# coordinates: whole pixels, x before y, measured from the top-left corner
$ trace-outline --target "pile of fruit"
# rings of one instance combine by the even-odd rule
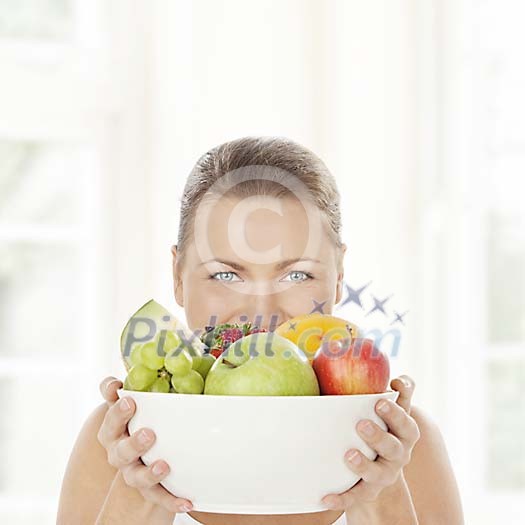
[[[390,371],[388,357],[376,348],[372,340],[359,338],[357,327],[345,320],[326,314],[315,313],[299,316],[285,322],[272,333],[250,323],[207,326],[201,334],[193,333],[162,306],[152,300],[140,308],[129,320],[121,335],[121,352],[127,371],[124,388],[128,390],[163,393],[227,395],[331,395],[384,393],[388,385]]]

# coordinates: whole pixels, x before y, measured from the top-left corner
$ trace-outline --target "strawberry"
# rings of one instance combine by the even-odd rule
[[[204,331],[200,338],[203,343],[208,347],[210,354],[217,358],[227,349],[229,345],[243,337],[255,333],[264,332],[268,331],[265,329],[261,329],[255,325],[254,327],[250,322],[241,324],[237,323],[232,324],[226,323],[214,326],[206,326]]]
[[[218,349],[213,349],[208,352],[216,358],[216,359],[221,355],[222,351]]]
[[[252,329],[251,329],[247,335],[250,335],[256,333],[263,333],[269,331],[266,329],[258,328],[257,326]]]

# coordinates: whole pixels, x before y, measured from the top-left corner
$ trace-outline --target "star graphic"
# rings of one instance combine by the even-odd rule
[[[408,310],[401,314],[400,314],[394,310],[395,318],[390,324],[392,325],[393,324],[399,321],[400,322],[404,325],[405,324],[403,320],[404,316],[408,313]]]
[[[349,303],[354,303],[358,305],[363,310],[363,306],[361,302],[360,296],[365,289],[370,285],[372,281],[370,281],[360,288],[356,290],[351,287],[345,282],[344,285],[348,294],[347,298],[338,306],[341,307]]]
[[[289,324],[288,329],[294,331],[296,331],[296,327],[297,323],[295,322],[296,323],[289,322]]]
[[[314,302],[314,307],[312,311],[309,313],[319,312],[322,314],[324,314],[323,308],[327,301],[321,302],[323,303],[318,302],[314,299],[311,300]]]
[[[375,304],[374,307],[365,315],[367,316],[376,311],[380,311],[385,315],[387,315],[384,308],[385,303],[392,297],[392,295],[388,296],[388,297],[381,301],[376,298],[373,294],[371,294]]]

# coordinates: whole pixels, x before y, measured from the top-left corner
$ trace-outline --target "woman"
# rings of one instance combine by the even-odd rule
[[[342,296],[343,262],[346,246],[341,241],[340,199],[334,179],[320,159],[302,146],[284,138],[246,137],[216,147],[201,157],[187,180],[182,201],[178,244],[172,247],[175,301],[185,309],[188,326],[195,331],[201,329],[213,320],[217,323],[251,320],[269,330],[288,319],[312,311],[312,305],[322,304],[324,313],[330,313]],[[328,495],[323,499],[327,511],[293,515],[228,515],[191,511],[191,502],[168,493],[159,483],[174,466],[160,460],[147,467],[138,458],[153,445],[155,437],[151,429],[143,429],[129,436],[126,427],[136,408],[131,398],[118,399],[116,391],[123,383],[109,377],[100,385],[105,402],[96,408],[83,426],[71,455],[63,483],[58,519],[59,524],[178,524],[193,523],[234,525],[385,524],[441,524],[454,525],[463,523],[459,494],[443,440],[438,428],[423,411],[410,405],[415,383],[405,375],[391,381],[391,387],[399,392],[397,403],[376,404],[377,414],[386,422],[389,431],[361,420],[356,427],[360,435],[379,454],[375,462],[350,449],[345,456],[347,467],[363,478],[345,493]]]

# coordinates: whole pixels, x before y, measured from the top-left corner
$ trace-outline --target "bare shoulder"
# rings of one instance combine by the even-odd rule
[[[64,524],[75,523],[79,525],[95,523],[96,518],[108,492],[117,470],[108,463],[106,452],[98,440],[97,435],[108,408],[107,403],[102,403],[93,410],[84,423],[73,447],[66,469],[62,484],[57,520],[57,524]]]
[[[411,494],[418,517],[421,523],[427,523],[433,525],[462,525],[464,522],[459,491],[444,439],[438,425],[425,411],[418,407],[412,406],[411,415],[419,426],[420,437],[413,450],[410,463],[402,470]]]

